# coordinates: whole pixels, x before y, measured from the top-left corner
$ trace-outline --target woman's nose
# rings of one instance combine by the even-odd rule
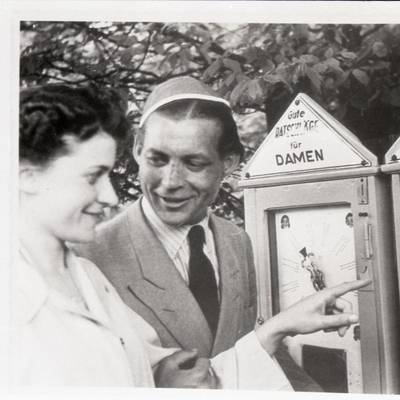
[[[103,205],[112,207],[117,205],[118,203],[118,198],[113,187],[109,178],[110,177],[106,177],[102,182],[98,192],[98,201],[103,204]]]

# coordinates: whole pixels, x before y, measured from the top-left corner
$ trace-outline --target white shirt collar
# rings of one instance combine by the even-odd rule
[[[13,281],[13,286],[12,316],[14,324],[21,325],[29,323],[38,313],[48,300],[58,308],[70,311],[99,322],[108,328],[109,324],[109,319],[90,279],[81,263],[84,260],[78,258],[70,251],[67,252],[67,263],[73,277],[75,283],[80,291],[83,298],[89,309],[87,310],[50,288],[42,276],[35,268],[27,252],[21,246]]]
[[[192,226],[197,225],[202,226],[205,231],[209,230],[209,226],[210,210],[207,210],[207,215],[200,221],[196,224],[190,225],[184,225],[176,227],[165,224],[158,216],[147,199],[143,195],[142,200],[142,208],[144,214],[171,258],[174,259],[175,257],[187,238],[188,233]],[[207,240],[207,234],[206,236],[206,242]]]

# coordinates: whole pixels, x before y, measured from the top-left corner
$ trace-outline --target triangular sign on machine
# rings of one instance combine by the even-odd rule
[[[301,173],[309,171],[368,167],[377,164],[377,158],[361,144],[358,138],[328,113],[307,95],[299,93],[270,132],[247,165],[244,171],[245,175],[250,178],[283,174]]]
[[[399,163],[400,161],[400,139],[397,139],[390,148],[385,155],[385,163],[388,164],[395,163]]]

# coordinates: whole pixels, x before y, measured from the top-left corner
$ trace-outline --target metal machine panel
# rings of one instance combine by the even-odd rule
[[[342,379],[337,391],[345,386],[348,392],[383,393],[394,393],[398,391],[398,340],[394,336],[399,334],[397,319],[399,314],[395,288],[393,281],[394,274],[392,245],[389,230],[384,228],[390,225],[391,213],[385,211],[388,198],[384,185],[377,176],[317,182],[251,189],[251,204],[246,205],[246,224],[253,226],[249,232],[256,250],[256,262],[260,300],[259,320],[266,319],[303,297],[344,281],[360,278],[372,278],[374,283],[357,294],[351,293],[344,298],[360,316],[360,325],[352,328],[343,339],[333,333],[320,332],[315,334],[289,338],[288,345],[293,358],[306,369],[303,358],[310,359],[310,354],[321,354],[320,363],[330,356],[337,367],[336,373],[331,373],[332,383]],[[329,373],[319,371],[329,391]],[[340,365],[346,365],[346,373],[338,369]]]
[[[400,139],[397,139],[385,155],[385,164],[381,166],[382,171],[391,177],[391,193],[393,217],[393,226],[395,243],[396,253],[397,274],[398,290],[400,294]]]

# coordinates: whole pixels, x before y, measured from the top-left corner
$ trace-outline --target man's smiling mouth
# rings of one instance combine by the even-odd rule
[[[171,208],[179,208],[183,206],[188,203],[191,199],[191,197],[182,198],[170,197],[159,196],[159,199],[160,197],[162,203]]]

